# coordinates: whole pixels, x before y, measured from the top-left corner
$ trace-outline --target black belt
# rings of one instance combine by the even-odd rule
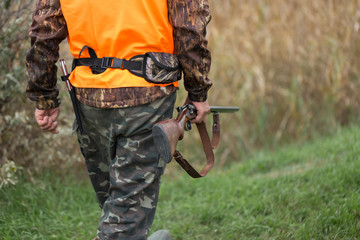
[[[78,66],[89,66],[94,74],[98,74],[103,72],[108,68],[126,69],[132,72],[134,71],[138,71],[142,72],[143,70],[143,65],[142,61],[137,60],[140,58],[144,59],[143,58],[144,55],[140,55],[136,56],[129,60],[116,58],[114,57],[108,57],[98,58],[94,50],[90,47],[85,45],[82,49],[79,54],[79,58],[77,58],[73,59],[72,69],[73,69]],[[90,57],[91,58],[81,58],[81,56],[82,52],[87,49],[89,53]],[[135,59],[136,57],[137,61],[131,59]]]
[[[123,59],[116,58],[112,57],[104,57],[102,58],[82,58],[74,59],[73,63],[73,67],[80,66],[89,66],[103,69],[110,68],[115,68],[132,70],[137,71],[142,71],[142,62],[140,61],[134,61]]]

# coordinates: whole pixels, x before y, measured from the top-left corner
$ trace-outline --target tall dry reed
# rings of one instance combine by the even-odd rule
[[[219,152],[222,163],[232,159],[237,160],[241,158],[243,152],[251,151],[263,146],[272,147],[280,144],[311,139],[314,135],[331,133],[339,127],[354,122],[359,122],[360,99],[359,94],[360,84],[359,80],[360,46],[360,0],[354,0],[300,0],[210,0],[213,17],[208,30],[209,45],[213,56],[211,75],[214,85],[210,93],[209,102],[214,105],[236,105],[240,107],[240,112],[232,116],[223,116],[223,146]]]

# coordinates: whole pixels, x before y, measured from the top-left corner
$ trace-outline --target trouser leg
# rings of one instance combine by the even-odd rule
[[[163,160],[159,160],[159,155],[154,147],[151,132],[147,132],[140,135],[128,138],[123,137],[118,138],[116,156],[110,169],[110,185],[109,196],[104,205],[103,212],[99,227],[99,235],[100,239],[145,239],[151,226],[155,213],[160,183],[160,177],[163,171],[165,164]]]
[[[115,148],[116,141],[113,136],[114,134],[111,128],[112,123],[109,118],[113,113],[112,109],[104,109],[89,107],[79,103],[79,108],[84,132],[81,134],[79,130],[77,132],[80,149],[84,157],[89,176],[100,208],[102,208],[105,201],[109,195],[110,180],[109,175],[109,167],[115,155],[116,147]],[[75,121],[74,125],[76,125]]]
[[[90,178],[92,182],[100,204],[104,208],[98,230],[99,239],[135,239],[143,240],[148,235],[155,213],[160,184],[160,178],[164,170],[165,164],[156,150],[151,133],[151,128],[156,122],[166,119],[171,118],[175,100],[175,94],[168,97],[146,105],[107,112],[107,118],[100,121],[91,120],[91,126],[88,132],[84,129],[85,133],[79,140],[88,167]],[[84,112],[84,115],[97,116],[93,113]],[[104,143],[107,147],[103,148]]]

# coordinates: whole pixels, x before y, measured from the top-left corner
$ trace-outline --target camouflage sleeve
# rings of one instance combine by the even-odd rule
[[[207,48],[206,29],[207,24],[210,22],[211,16],[208,0],[168,0],[169,16],[169,20],[174,29],[174,36],[175,50],[184,72],[184,84],[189,96],[190,100],[201,102],[207,100],[207,93],[212,84],[211,80],[208,77],[208,73],[210,69],[211,59],[211,55],[209,49]]]
[[[31,39],[31,47],[26,56],[26,64],[29,76],[26,92],[30,100],[35,101],[38,109],[49,109],[57,107],[60,103],[58,97],[59,91],[57,87],[57,68],[56,63],[59,57],[59,43],[67,37],[67,29],[65,20],[62,14],[59,0],[38,0],[35,7],[32,24],[29,30],[29,35]]]

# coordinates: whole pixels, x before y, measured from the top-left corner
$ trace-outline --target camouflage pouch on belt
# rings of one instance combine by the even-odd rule
[[[142,61],[142,71],[131,70],[129,71],[135,75],[143,77],[147,81],[151,83],[159,84],[163,84],[170,83],[180,80],[182,76],[181,72],[180,64],[176,56],[177,55],[167,53],[159,52],[149,52],[144,55],[139,55],[132,58],[131,61]]]

